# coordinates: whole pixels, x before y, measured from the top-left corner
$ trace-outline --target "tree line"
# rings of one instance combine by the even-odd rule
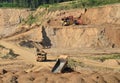
[[[41,5],[46,4],[51,4],[63,2],[67,1],[71,1],[69,0],[0,0],[0,7],[18,7],[31,8],[36,8]]]

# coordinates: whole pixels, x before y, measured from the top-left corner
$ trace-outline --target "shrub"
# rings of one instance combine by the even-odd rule
[[[36,18],[32,15],[30,15],[27,20],[27,22],[26,20],[27,24],[31,25],[32,24],[36,22]]]
[[[17,57],[18,56],[20,55],[14,53],[12,49],[5,48],[4,46],[0,45],[0,57],[4,59],[13,59]]]
[[[83,67],[86,65],[82,62],[80,62],[73,59],[68,59],[68,63],[67,66],[72,69],[74,69],[78,66]]]
[[[20,55],[14,53],[12,49],[10,49],[9,53],[1,57],[3,59],[13,59],[17,57],[18,56]]]
[[[88,57],[95,60],[99,60],[103,62],[108,59],[120,59],[120,54],[112,54],[108,55],[104,55],[97,57]]]

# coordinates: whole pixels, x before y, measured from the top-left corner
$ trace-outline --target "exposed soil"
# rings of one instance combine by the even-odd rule
[[[120,18],[120,4],[116,4],[114,5],[110,5],[102,7],[94,8],[89,8],[86,13],[82,18],[87,25],[78,25],[62,26],[61,19],[62,17],[70,15],[77,15],[74,17],[77,17],[85,10],[81,9],[77,9],[67,10],[52,12],[46,12],[43,16],[39,16],[39,21],[40,19],[42,23],[41,25],[38,23],[30,25],[25,25],[15,28],[17,29],[10,28],[12,32],[8,33],[2,30],[6,27],[2,27],[1,34],[1,36],[0,45],[5,47],[4,49],[0,49],[0,55],[8,54],[10,49],[12,49],[13,53],[18,55],[18,56],[12,59],[6,58],[8,59],[0,59],[0,83],[64,83],[116,83],[120,83],[120,57],[119,59],[120,53]],[[51,71],[57,59],[60,55],[68,55],[68,65],[75,71],[68,72],[66,69],[64,73],[52,73]],[[43,62],[37,62],[36,59],[36,49],[32,47],[26,47],[30,45],[25,43],[21,45],[19,44],[24,41],[35,41],[39,42],[39,44],[47,54],[47,61]],[[46,10],[47,9],[39,9],[32,15],[41,15],[42,12]],[[4,33],[8,34],[2,37],[3,33]],[[46,23],[49,21],[50,19],[50,23]]]
[[[86,57],[95,56],[101,56],[98,54],[101,54],[107,56],[107,55],[100,53],[97,50],[95,51],[89,49],[89,52],[84,53],[86,52],[80,54],[80,51],[72,51],[72,53],[68,52],[71,50],[67,49],[69,50],[59,51],[62,53],[54,53],[58,50],[54,49],[51,49],[55,51],[55,52],[51,52],[48,50],[46,48],[46,51],[48,51],[48,61],[46,62],[36,62],[35,59],[35,52],[32,48],[30,49],[23,47],[21,47],[10,42],[1,41],[0,44],[2,44],[7,47],[11,49],[13,49],[14,52],[20,55],[15,59],[9,60],[11,59],[1,59],[0,67],[1,73],[1,83],[23,83],[59,83],[65,81],[63,82],[70,83],[97,83],[95,82],[102,83],[119,83],[120,81],[120,71],[119,73],[120,67],[119,60],[114,60],[116,59],[110,60],[106,60],[103,62],[97,61]],[[66,73],[61,73],[55,74],[51,72],[52,69],[54,65],[59,54],[68,54],[71,60],[72,59],[76,61],[75,65],[71,65],[71,68],[72,66],[74,70],[75,71],[71,72],[66,71]],[[5,73],[3,70],[3,69],[6,71]],[[103,51],[101,50],[100,50],[101,52]],[[93,53],[88,53],[91,52]],[[109,52],[108,54],[110,55]],[[107,54],[107,52],[105,53]]]

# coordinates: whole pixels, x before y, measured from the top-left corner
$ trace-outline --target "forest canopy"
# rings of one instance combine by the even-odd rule
[[[0,0],[0,7],[17,7],[30,8],[36,8],[41,5],[46,4],[51,4],[63,2],[67,1],[71,1],[69,0]]]
[[[74,7],[72,8],[77,8],[82,6],[80,5],[84,6],[89,7],[103,5],[107,4],[120,3],[120,0],[0,0],[0,7],[11,7],[15,8],[13,7],[22,8],[29,8],[34,9],[42,5],[48,4],[46,5],[50,4],[54,4],[62,2],[73,1],[69,3],[72,3],[69,5]],[[64,7],[66,8],[70,7],[68,6],[69,7]]]

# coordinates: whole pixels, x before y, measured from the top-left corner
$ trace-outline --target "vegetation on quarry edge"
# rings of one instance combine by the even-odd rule
[[[59,10],[66,9],[76,8],[89,7],[98,6],[107,4],[120,3],[120,0],[0,0],[0,7],[3,8],[28,8],[35,9],[39,7],[46,7],[48,8],[49,6],[50,10],[54,10],[59,9]],[[61,3],[62,1],[63,3],[63,4]]]

